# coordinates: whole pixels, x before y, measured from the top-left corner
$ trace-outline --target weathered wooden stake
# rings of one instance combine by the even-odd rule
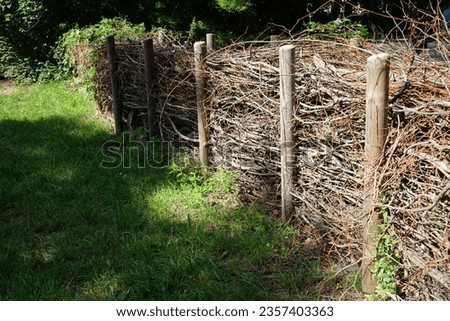
[[[366,198],[364,205],[364,211],[367,216],[367,221],[364,228],[363,243],[362,274],[362,290],[366,293],[371,293],[375,291],[376,287],[376,282],[372,273],[374,265],[374,259],[376,255],[379,220],[379,214],[372,204],[376,203],[374,189],[376,166],[383,154],[383,150],[387,135],[388,130],[387,123],[387,110],[389,90],[389,54],[382,53],[370,57],[367,62],[366,115],[365,154],[367,162],[366,166],[365,185]]]
[[[146,98],[147,102],[148,122],[148,135],[150,139],[157,135],[156,118],[156,107],[152,98],[151,94],[153,84],[154,72],[154,61],[153,40],[152,38],[148,38],[143,41],[144,55],[145,68],[146,86]]]
[[[207,50],[206,45],[204,41],[194,43],[195,67],[196,89],[197,110],[198,124],[199,140],[200,160],[202,167],[206,167],[209,165],[208,158],[208,134],[206,126],[205,101],[206,97],[206,77],[204,69]]]
[[[207,33],[206,36],[206,42],[207,52],[210,53],[214,51],[215,49],[215,37],[213,33]]]
[[[122,108],[122,104],[120,100],[119,93],[119,89],[117,71],[116,59],[115,40],[113,35],[111,35],[106,38],[107,42],[108,57],[110,73],[112,93],[113,107],[113,111],[115,126],[115,131],[117,135],[123,132]]]
[[[277,43],[279,39],[279,35],[270,35],[270,44],[272,47],[276,47],[277,45]]]
[[[294,207],[293,198],[291,193],[294,186],[294,156],[293,154],[294,140],[292,129],[293,125],[293,109],[295,101],[294,92],[295,94],[295,46],[291,45],[285,45],[279,48],[280,76],[280,129],[281,151],[281,179],[282,209],[282,222],[288,222],[294,212]]]
[[[158,33],[158,41],[161,45],[162,44],[165,42],[165,36],[163,31],[159,30]]]

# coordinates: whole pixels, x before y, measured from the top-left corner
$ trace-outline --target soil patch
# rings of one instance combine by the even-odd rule
[[[0,95],[8,95],[13,93],[16,89],[16,85],[15,85],[13,80],[5,79],[1,79],[0,82]]]

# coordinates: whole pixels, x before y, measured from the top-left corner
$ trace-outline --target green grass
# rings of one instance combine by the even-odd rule
[[[133,167],[108,169],[101,167],[103,143],[118,138],[111,134],[107,124],[96,116],[93,100],[67,89],[65,83],[50,83],[18,88],[0,98],[0,300],[297,300],[318,299],[312,288],[323,276],[317,264],[303,259],[298,244],[298,233],[295,228],[282,226],[256,206],[245,206],[237,202],[232,175],[218,171],[205,180],[194,169],[188,170],[181,164],[162,169]]]

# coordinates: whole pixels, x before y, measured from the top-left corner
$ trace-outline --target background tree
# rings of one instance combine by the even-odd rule
[[[407,15],[422,19],[429,19],[428,12],[440,4],[441,0],[403,0],[394,2],[385,0],[268,0],[102,0],[95,1],[87,0],[0,0],[0,73],[12,77],[27,77],[35,80],[39,77],[40,71],[55,64],[53,49],[59,37],[65,32],[74,27],[81,27],[99,22],[103,18],[122,17],[133,23],[144,23],[148,31],[157,26],[178,32],[191,40],[200,37],[206,31],[216,32],[224,38],[233,38],[244,34],[248,37],[258,34],[269,26],[273,28],[272,32],[277,32],[278,27],[283,26],[293,31],[299,31],[303,26],[303,22],[313,21],[326,22],[342,16],[367,24],[373,24],[388,30],[394,26],[389,15],[400,17]]]

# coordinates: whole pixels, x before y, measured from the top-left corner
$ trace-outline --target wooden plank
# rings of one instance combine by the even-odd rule
[[[367,221],[364,226],[363,243],[362,274],[362,290],[366,293],[371,293],[375,291],[376,287],[376,281],[372,272],[374,265],[374,260],[376,255],[379,220],[379,213],[372,204],[377,203],[375,189],[375,178],[376,166],[383,154],[383,149],[385,144],[388,131],[387,118],[387,111],[389,91],[389,55],[384,53],[370,56],[367,62],[366,115],[365,152],[366,162],[365,185],[366,196],[363,209],[367,217]]]
[[[207,126],[205,110],[206,88],[206,76],[204,71],[207,51],[206,44],[203,40],[194,44],[195,67],[196,89],[197,111],[198,122],[199,142],[200,162],[203,168],[209,166],[208,155],[208,140],[209,142],[208,134],[206,126]]]
[[[154,59],[153,38],[148,38],[143,41],[144,55],[145,70],[146,86],[146,96],[148,119],[148,135],[150,140],[153,136],[158,136],[157,124],[156,119],[156,106],[152,98],[152,91],[154,75]]]
[[[293,133],[293,109],[295,101],[295,46],[291,45],[286,45],[279,48],[280,76],[280,130],[281,152],[281,187],[282,201],[281,205],[282,209],[282,221],[286,223],[290,220],[295,210],[292,193],[294,186],[294,153],[293,149],[295,143]]]
[[[122,114],[123,110],[122,103],[120,99],[118,79],[117,70],[116,58],[115,41],[114,37],[115,36],[111,35],[106,38],[107,44],[108,58],[112,90],[113,110],[115,129],[116,134],[119,134],[123,132],[123,123]]]

